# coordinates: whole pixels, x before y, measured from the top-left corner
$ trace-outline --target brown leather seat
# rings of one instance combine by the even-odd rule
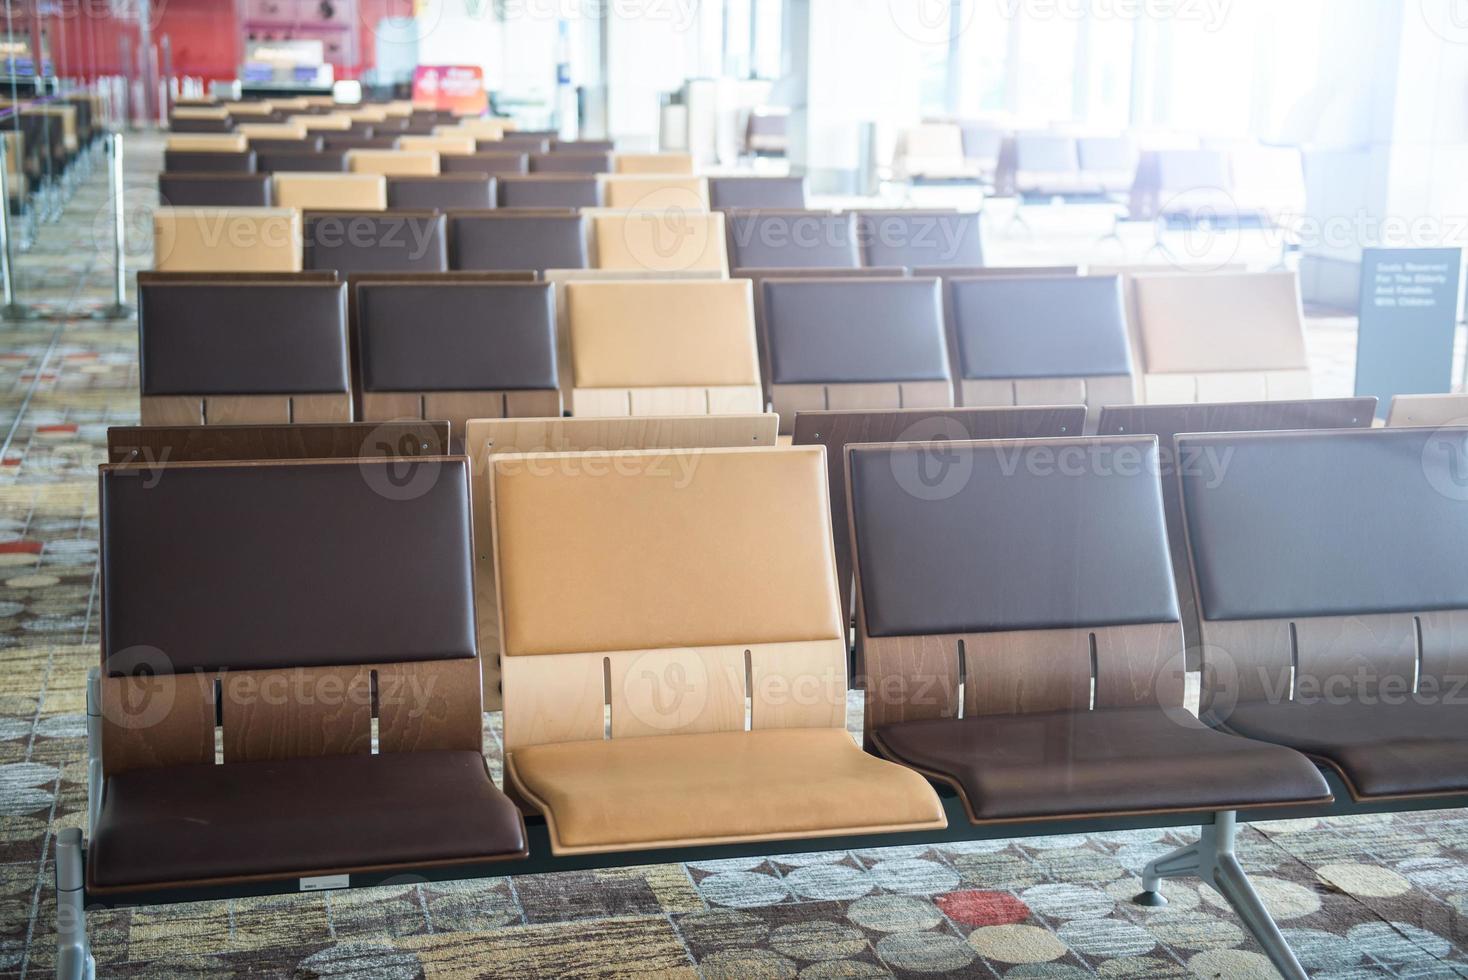
[[[1468,707],[1461,703],[1419,703],[1410,700],[1403,703],[1362,703],[1246,702],[1235,706],[1221,722],[1227,730],[1255,739],[1289,746],[1337,769],[1359,797],[1381,797],[1468,792]]]
[[[1300,754],[1277,746],[1224,734],[1207,727],[1186,711],[1141,707],[914,721],[879,727],[874,736],[885,754],[960,788],[975,821],[1185,810],[1220,810],[1324,798],[1324,786],[1316,769]]]
[[[418,867],[439,862],[466,863],[501,859],[526,852],[523,827],[513,803],[494,786],[481,755],[471,751],[429,751],[200,765],[128,771],[109,778],[87,865],[96,887],[104,889],[226,878],[293,877],[399,865]]]

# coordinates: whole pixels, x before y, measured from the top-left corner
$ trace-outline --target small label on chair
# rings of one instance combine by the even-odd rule
[[[350,876],[346,874],[309,877],[300,878],[300,891],[307,892],[325,890],[342,889],[350,887]]]

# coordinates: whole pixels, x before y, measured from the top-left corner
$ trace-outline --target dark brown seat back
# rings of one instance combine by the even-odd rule
[[[585,219],[573,211],[455,213],[449,217],[450,253],[452,268],[456,270],[514,270],[581,269],[589,266]]]
[[[164,171],[170,173],[255,173],[257,165],[256,155],[253,151],[235,152],[220,152],[164,150]]]
[[[440,456],[449,454],[449,425],[441,421],[395,421],[389,422],[317,423],[273,425],[162,426],[112,426],[107,430],[108,462],[115,465],[130,464],[164,465],[174,462],[396,457],[401,456]]]
[[[208,207],[225,206],[268,207],[272,204],[270,175],[266,173],[171,173],[159,173],[158,182],[160,202],[163,206],[197,206]]]
[[[419,211],[375,212],[310,212],[305,215],[303,261],[305,269],[333,269],[343,275],[361,272],[439,272],[448,270],[445,217],[441,214]]]

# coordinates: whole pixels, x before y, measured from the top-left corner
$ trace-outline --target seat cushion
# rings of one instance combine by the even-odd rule
[[[526,848],[522,819],[513,803],[494,786],[481,756],[473,751],[432,751],[393,754],[338,756],[136,770],[109,777],[86,866],[93,886],[102,889],[249,877],[286,878],[404,865],[492,860],[523,855]]]
[[[1224,723],[1228,730],[1248,737],[1287,746],[1328,763],[1341,771],[1358,798],[1468,792],[1468,707],[1461,703],[1287,703],[1247,702],[1234,706]]]
[[[919,774],[862,752],[843,729],[784,729],[656,736],[538,745],[514,750],[508,767],[519,785],[546,812],[554,853],[567,853],[946,827],[945,811],[933,790]]]
[[[1327,784],[1312,762],[1296,752],[1214,731],[1187,714],[1148,707],[914,721],[879,727],[875,736],[886,755],[950,781],[963,793],[975,822],[1054,817],[1240,808],[1276,804],[1323,801],[1331,796]]]

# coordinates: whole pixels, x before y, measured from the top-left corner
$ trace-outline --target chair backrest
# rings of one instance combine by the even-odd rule
[[[1009,279],[992,277],[949,280],[950,328],[958,361],[960,400],[965,405],[1086,404],[1094,417],[1102,406],[1135,402],[1135,384],[1120,277],[1028,276]]]
[[[332,113],[312,113],[287,116],[287,123],[297,125],[310,132],[315,131],[349,131],[352,127],[352,119],[344,114]]]
[[[239,207],[267,207],[272,204],[270,175],[266,174],[244,173],[164,173],[159,174],[158,183],[160,200],[170,206]]]
[[[229,152],[176,150],[170,149],[164,151],[164,171],[171,173],[254,173],[257,169],[257,155],[251,151]]]
[[[596,207],[602,204],[601,184],[595,175],[559,174],[532,174],[524,176],[507,175],[498,181],[499,206],[510,208],[569,208]]]
[[[763,410],[749,283],[739,280],[656,280],[608,282],[569,282],[564,289],[571,358],[572,390],[571,413],[578,416],[745,414]]]
[[[471,419],[467,423],[464,448],[472,463],[476,553],[479,639],[486,710],[501,709],[499,613],[496,597],[496,575],[493,557],[493,513],[490,472],[497,456],[514,453],[604,452],[629,450],[772,446],[776,445],[777,418],[770,414],[741,415],[580,418]],[[524,465],[535,468],[539,461],[525,460]]]
[[[455,213],[449,217],[450,260],[452,268],[459,270],[489,270],[528,269],[538,271],[550,268],[585,268],[588,264],[587,233],[585,219],[574,211],[550,211],[542,212],[505,210],[500,212]]]
[[[971,267],[984,265],[979,212],[898,210],[858,212],[857,229],[864,265],[886,267]]]
[[[492,480],[501,621],[505,751],[535,744],[700,732],[843,726],[845,709],[845,645],[836,598],[821,450],[807,447],[669,450],[495,457]],[[690,688],[671,711],[648,685],[648,678],[680,673]],[[578,615],[567,617],[563,598],[569,588],[577,595]]]
[[[496,202],[496,186],[493,177],[475,173],[456,173],[425,177],[387,177],[387,206],[395,209],[478,210],[495,208]]]
[[[516,134],[510,133],[499,139],[491,140],[480,138],[476,141],[476,152],[511,151],[528,154],[541,154],[550,152],[551,138],[529,134]]]
[[[730,261],[733,268],[854,268],[862,265],[854,214],[817,211],[730,210],[727,214]]]
[[[236,132],[244,136],[251,141],[267,139],[308,139],[308,133],[304,127],[294,123],[280,122],[238,123],[235,128]]]
[[[709,270],[727,273],[729,267],[725,241],[724,215],[720,212],[690,212],[679,209],[664,211],[614,212],[597,213],[591,219],[593,266],[600,269],[677,272],[692,270]]]
[[[276,206],[316,210],[346,210],[381,211],[387,209],[387,193],[385,179],[379,175],[360,173],[345,173],[275,172],[274,179]]]
[[[688,175],[694,173],[692,154],[682,153],[661,153],[639,154],[617,153],[614,160],[615,172],[621,174],[681,174]]]
[[[569,140],[553,139],[551,149],[551,154],[580,155],[610,153],[615,150],[615,144],[613,140],[607,139],[583,139]]]
[[[306,214],[303,262],[306,269],[333,269],[344,275],[359,272],[440,272],[448,270],[446,224],[444,215],[432,212],[395,211],[379,213],[351,212],[319,212]]]
[[[1385,424],[1390,427],[1459,425],[1468,424],[1468,394],[1414,394],[1410,395],[1393,395]]]
[[[114,426],[107,428],[107,461],[113,465],[140,464],[156,467],[179,462],[431,456],[449,455],[449,424],[444,421],[395,421],[391,422],[368,422],[178,426]]]
[[[298,272],[303,268],[302,219],[299,211],[279,208],[185,208],[161,207],[154,210],[154,268],[161,271],[204,271]]]
[[[1087,178],[1094,181],[1101,191],[1109,193],[1121,193],[1129,191],[1134,182],[1139,156],[1135,142],[1128,136],[1094,136],[1081,137],[1076,140],[1080,169]]]
[[[404,135],[397,138],[396,149],[406,152],[430,152],[440,155],[469,155],[476,151],[475,139],[471,136],[423,135]]]
[[[711,207],[722,209],[785,209],[804,210],[807,206],[806,198],[807,190],[805,177],[713,176],[707,179]]]
[[[373,282],[356,285],[356,346],[364,420],[384,420],[406,418],[447,419],[458,432],[469,418],[559,415],[561,406],[558,388],[553,287],[540,283],[424,283]]]
[[[1190,435],[1178,438],[1179,458],[1227,460],[1227,467],[1208,475],[1199,467],[1184,467],[1180,479],[1189,553],[1201,620],[1204,710],[1225,719],[1234,703],[1332,700],[1372,703],[1426,691],[1440,697],[1468,671],[1468,579],[1462,575],[1463,543],[1468,532],[1467,426],[1348,431]]]
[[[347,354],[345,285],[336,283],[208,282],[204,283],[149,283],[139,288],[139,360],[143,424],[205,424],[352,420]]]
[[[687,211],[704,211],[710,206],[707,184],[704,178],[683,175],[641,174],[610,174],[601,177],[603,202],[606,207],[627,210],[658,210],[679,209]]]
[[[104,773],[215,762],[216,736],[222,736],[224,763],[372,752],[375,726],[378,752],[481,749],[482,717],[475,643],[468,461],[460,457],[424,457],[411,461],[380,459],[171,464],[149,480],[144,467],[103,467],[100,479]],[[413,469],[415,494],[391,493],[404,465]]]
[[[521,175],[527,173],[527,155],[522,153],[494,152],[479,152],[469,155],[449,155],[440,159],[441,173],[481,173],[491,176]]]
[[[257,155],[257,169],[263,172],[325,173],[344,174],[348,172],[348,168],[345,151],[337,150],[324,151],[260,151]]]
[[[557,150],[551,152],[532,154],[528,162],[530,172],[549,173],[600,174],[613,172],[612,153],[608,151],[565,152]]]
[[[1247,431],[1360,428],[1371,426],[1376,406],[1375,397],[1289,401],[1112,406],[1101,409],[1098,435],[1156,435],[1159,440],[1159,464],[1170,549],[1190,670],[1196,668],[1201,639],[1196,602],[1191,587],[1177,473],[1181,466],[1212,468],[1215,475],[1222,476],[1226,462],[1207,458],[1180,461],[1176,454],[1176,436],[1185,433],[1237,432]]]
[[[763,282],[765,323],[770,359],[769,379],[773,409],[782,417],[782,430],[789,432],[795,411],[855,408],[950,407],[953,403],[953,385],[943,324],[939,281],[935,279],[830,278],[826,279],[768,279]]]
[[[355,149],[393,149],[397,138],[391,134],[382,136],[376,135],[367,135],[354,130],[343,133],[334,133],[328,132],[322,134],[324,150],[344,152]]]
[[[1298,283],[1295,272],[1138,275],[1132,281],[1137,332],[1142,341],[1146,401],[1162,403],[1205,401],[1271,400],[1310,397],[1310,380]]]
[[[167,136],[165,142],[165,152],[185,152],[200,153],[204,152],[237,153],[248,151],[249,147],[247,137],[237,133],[184,134]]]
[[[857,622],[867,670],[867,728],[912,719],[1146,706],[1183,710],[1182,644],[1158,480],[1155,437],[978,441],[851,446],[846,453],[857,586]],[[934,480],[933,462],[945,463]]]
[[[347,151],[348,166],[352,172],[381,174],[387,176],[434,175],[440,173],[439,154],[432,151],[411,151],[396,149],[353,149]]]
[[[794,418],[792,443],[796,445],[820,445],[825,447],[838,582],[844,623],[851,623],[852,583],[852,558],[850,536],[847,524],[847,494],[845,468],[845,447],[850,444],[869,443],[929,442],[940,440],[1009,439],[1075,436],[1082,432],[1086,414],[1083,406],[1015,408],[976,408],[809,411],[799,411]],[[862,673],[858,662],[857,677]]]
[[[260,154],[304,154],[325,152],[325,139],[319,135],[299,139],[293,138],[255,138],[250,141],[250,148]]]

